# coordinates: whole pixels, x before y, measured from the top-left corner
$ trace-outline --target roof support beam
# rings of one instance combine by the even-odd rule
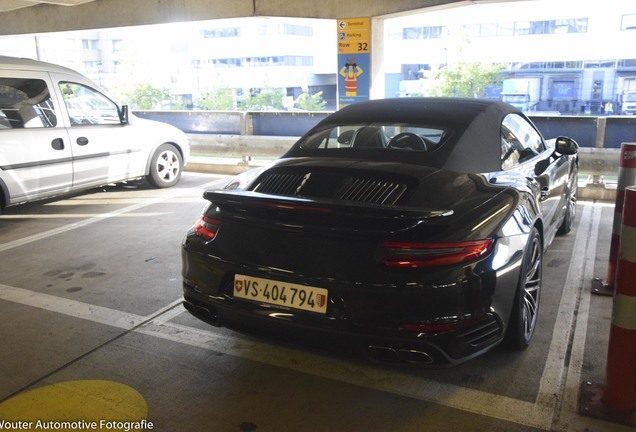
[[[86,0],[65,0],[68,6],[31,1],[39,5],[0,12],[0,35],[11,35],[109,28],[204,20],[258,16],[269,16],[336,19],[336,18],[371,17],[417,10],[429,7],[468,2],[460,0],[402,0],[389,2],[385,0],[365,0],[359,1],[323,0],[319,2],[312,0],[234,0],[230,2],[218,0]],[[25,4],[25,0],[7,0],[15,3],[17,8],[19,3]],[[63,0],[49,0],[58,3]],[[499,1],[517,1],[515,0],[495,0]]]

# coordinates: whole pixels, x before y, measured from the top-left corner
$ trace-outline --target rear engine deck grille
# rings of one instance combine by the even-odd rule
[[[337,198],[343,200],[391,205],[395,204],[408,188],[403,184],[383,181],[362,179],[351,179],[343,189],[342,193]]]
[[[299,188],[302,184],[304,176],[303,174],[295,174],[276,173],[268,175],[264,178],[261,181],[253,190],[260,193],[291,196],[296,195]]]
[[[408,189],[407,185],[398,181],[366,178],[347,175],[338,175],[321,173],[303,172],[301,173],[270,173],[263,177],[252,190],[259,193],[288,196],[298,196],[310,198],[320,197],[339,200],[385,205],[395,205]]]

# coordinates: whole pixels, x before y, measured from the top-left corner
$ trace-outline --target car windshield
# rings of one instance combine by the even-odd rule
[[[421,152],[433,150],[442,143],[448,134],[443,128],[416,126],[400,124],[372,123],[368,124],[339,125],[318,130],[304,137],[300,144],[300,148],[307,149],[365,149],[393,151],[412,151]]]

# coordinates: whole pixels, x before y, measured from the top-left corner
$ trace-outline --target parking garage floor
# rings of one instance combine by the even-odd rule
[[[529,350],[515,353],[502,347],[458,367],[434,370],[373,364],[364,359],[262,340],[226,329],[210,327],[189,316],[181,305],[180,242],[203,208],[202,190],[222,186],[228,177],[185,172],[179,186],[159,191],[143,184],[106,187],[71,196],[10,208],[0,218],[0,429],[45,430],[152,430],[165,432],[212,431],[621,431],[633,428],[579,414],[578,399],[582,386],[604,383],[612,298],[591,293],[592,279],[606,275],[614,203],[580,201],[575,229],[567,236],[557,237],[545,257],[539,329]]]

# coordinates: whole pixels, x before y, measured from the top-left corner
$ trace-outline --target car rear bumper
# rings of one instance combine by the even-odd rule
[[[334,352],[365,356],[373,361],[436,366],[440,367],[458,364],[480,355],[498,345],[503,339],[503,324],[496,314],[489,313],[483,316],[481,320],[454,330],[432,333],[406,331],[402,329],[392,329],[372,327],[346,322],[336,322],[331,325],[323,325],[325,322],[302,318],[302,314],[285,313],[280,310],[262,306],[255,303],[235,300],[222,296],[209,296],[198,293],[184,281],[184,307],[194,316],[214,326],[222,326],[267,338],[313,348],[319,348]]]

